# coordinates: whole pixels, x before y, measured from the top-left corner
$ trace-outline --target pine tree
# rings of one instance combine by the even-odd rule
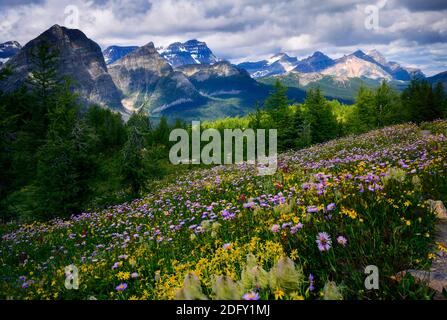
[[[287,95],[287,87],[282,84],[279,80],[276,80],[274,87],[274,89],[270,94],[264,103],[264,107],[269,114],[272,120],[273,124],[279,131],[281,127],[284,127],[285,114],[287,109],[289,105],[289,101]]]
[[[311,138],[312,143],[319,143],[327,141],[331,139],[336,138],[338,130],[338,124],[334,115],[329,105],[319,89],[312,89],[308,91],[304,104],[306,111],[306,119],[310,126]]]
[[[402,93],[401,97],[403,105],[407,107],[411,115],[411,120],[420,123],[425,121],[429,121],[443,117],[443,88],[436,86],[434,90],[429,82],[422,80],[412,80],[409,86]]]
[[[356,98],[354,118],[358,118],[359,126],[356,132],[365,132],[372,129],[376,127],[377,122],[374,110],[374,96],[373,91],[363,86],[361,86],[359,90]]]
[[[150,124],[149,117],[142,112],[132,114],[127,124],[127,140],[124,145],[122,152],[122,160],[121,171],[125,185],[129,187],[131,196],[135,198],[139,196],[146,183],[149,178],[147,169],[148,163],[150,160],[147,147],[149,147],[148,136],[150,133]]]
[[[310,124],[306,121],[305,114],[301,106],[298,105],[293,117],[293,127],[296,133],[295,143],[294,147],[301,149],[307,147],[311,144],[312,135],[311,134]]]
[[[38,152],[37,171],[36,179],[37,193],[40,214],[47,217],[67,215],[78,212],[83,209],[90,195],[88,180],[95,170],[88,146],[85,129],[78,118],[79,106],[76,101],[76,96],[70,90],[71,85],[69,80],[65,80],[64,84],[57,88],[54,97],[54,103],[48,114],[49,123],[45,142]]]

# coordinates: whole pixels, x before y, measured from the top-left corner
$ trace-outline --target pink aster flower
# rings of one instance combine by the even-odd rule
[[[337,239],[338,244],[342,245],[344,248],[347,244],[347,239],[343,236],[338,236]]]
[[[252,292],[249,292],[243,295],[242,298],[245,300],[259,300],[260,298],[259,294],[255,292],[251,291]]]
[[[331,248],[332,242],[332,241],[328,233],[324,232],[320,232],[317,237],[316,244],[317,242],[318,248],[321,252],[326,251],[327,251]]]

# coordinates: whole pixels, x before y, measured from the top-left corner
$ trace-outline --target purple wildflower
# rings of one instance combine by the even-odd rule
[[[291,228],[290,230],[291,234],[295,234],[297,231],[303,227],[303,225],[301,222],[296,225],[292,227]]]
[[[336,206],[335,203],[329,203],[331,204],[327,205],[326,210],[327,211],[329,212],[335,209]]]
[[[271,228],[271,230],[274,234],[275,233],[279,232],[281,228],[278,224],[274,224]]]
[[[317,237],[316,244],[317,242],[318,248],[321,252],[326,251],[328,251],[331,247],[332,241],[328,233],[324,232],[320,232]]]
[[[122,283],[116,287],[116,291],[122,291],[126,290],[127,286],[127,285],[126,283]]]
[[[223,210],[221,214],[222,214],[222,217],[226,220],[231,220],[235,218],[235,213],[233,213],[225,209],[226,210]]]
[[[314,286],[314,277],[311,273],[309,276],[309,290],[310,292],[314,291],[315,287]]]
[[[138,278],[139,276],[140,275],[136,272],[135,272],[131,274],[131,278],[134,279]]]
[[[260,298],[259,294],[255,292],[252,291],[247,293],[242,296],[242,299],[247,300],[259,300]]]
[[[313,206],[308,206],[307,208],[307,212],[310,213],[314,213],[318,212],[318,210],[317,206],[315,206],[311,205]]]
[[[337,239],[338,244],[339,244],[344,247],[347,245],[347,239],[343,236],[338,236]]]

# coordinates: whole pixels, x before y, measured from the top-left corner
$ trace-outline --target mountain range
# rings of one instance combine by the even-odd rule
[[[85,106],[96,104],[120,112],[126,119],[132,111],[143,109],[153,117],[164,115],[171,119],[180,118],[185,120],[194,119],[211,119],[228,116],[242,115],[254,109],[255,103],[264,100],[272,89],[270,85],[259,83],[244,70],[228,62],[217,59],[205,43],[194,40],[181,44],[177,43],[166,48],[157,50],[152,42],[140,47],[111,47],[102,52],[98,44],[88,38],[79,30],[67,28],[55,25],[28,43],[4,64],[13,70],[13,75],[0,83],[0,90],[10,92],[26,84],[35,64],[33,54],[43,42],[49,44],[51,50],[57,51],[59,58],[56,65],[57,75],[68,76],[73,80],[72,89],[79,94],[80,100]],[[303,101],[305,93],[302,89],[292,88],[289,93],[290,100]]]
[[[388,62],[385,57],[375,50],[365,53],[359,50],[339,58],[333,59],[319,51],[306,58],[300,60],[285,53],[279,53],[266,60],[247,62],[234,65],[215,56],[205,43],[195,39],[184,42],[176,42],[164,47],[157,47],[151,42],[143,46],[111,46],[102,51],[96,43],[79,30],[67,28],[55,25],[22,47],[16,42],[11,41],[0,45],[0,69],[2,61],[13,69],[13,75],[0,84],[0,90],[9,91],[16,89],[25,83],[33,67],[32,53],[43,42],[48,43],[52,49],[57,50],[60,56],[56,67],[59,75],[69,75],[73,80],[73,90],[79,93],[80,99],[87,106],[92,103],[111,108],[127,117],[132,111],[143,109],[153,117],[164,115],[171,119],[210,119],[228,116],[243,115],[252,110],[257,102],[262,102],[269,94],[275,81],[279,79],[289,87],[288,94],[290,99],[300,103],[305,97],[305,91],[311,88],[320,87],[326,96],[348,102],[352,101],[360,85],[376,86],[383,80],[387,80],[397,89],[403,89],[413,77],[426,78],[420,70],[405,67],[395,62]],[[432,83],[441,82],[445,85],[447,72],[426,79]]]
[[[255,78],[261,78],[271,76],[285,75],[290,72],[303,73],[320,73],[323,75],[329,75],[344,79],[349,78],[359,78],[380,79],[404,81],[408,81],[415,77],[426,77],[419,69],[406,68],[395,62],[388,62],[376,49],[365,53],[359,49],[351,54],[335,59],[331,58],[319,51],[315,52],[310,56],[301,60],[295,57],[291,57],[285,53],[276,54],[269,59],[253,62],[242,62],[238,66],[247,70]]]

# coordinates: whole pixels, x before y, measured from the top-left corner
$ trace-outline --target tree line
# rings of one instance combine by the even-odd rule
[[[283,151],[294,148],[301,148],[351,134],[357,134],[390,125],[408,122],[419,123],[447,117],[447,100],[442,83],[438,83],[434,86],[424,80],[412,80],[407,88],[401,93],[394,91],[385,80],[376,88],[361,87],[356,97],[355,104],[351,105],[344,105],[336,100],[327,100],[319,88],[308,90],[304,103],[294,105],[287,99],[287,88],[278,80],[273,91],[261,107],[257,108],[255,112],[248,115],[248,128],[274,128],[278,130],[278,150]],[[225,126],[225,121],[220,121],[219,126]]]

